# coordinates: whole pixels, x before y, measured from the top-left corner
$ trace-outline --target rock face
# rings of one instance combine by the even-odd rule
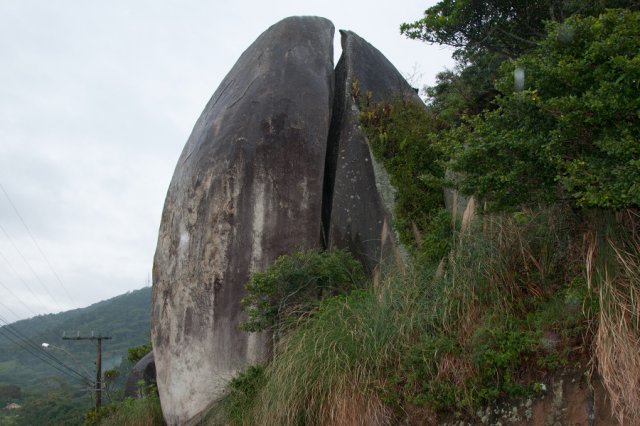
[[[333,25],[326,19],[314,17],[292,17],[279,22],[263,33],[242,55],[211,98],[196,124],[179,160],[166,198],[153,267],[152,336],[160,397],[164,416],[169,425],[192,423],[220,394],[227,381],[240,369],[264,359],[269,353],[270,336],[246,333],[238,328],[244,317],[240,304],[246,282],[252,272],[264,269],[280,255],[298,250],[321,246],[321,214],[323,177],[333,95]]]
[[[511,426],[541,426],[574,425],[615,426],[621,424],[612,415],[610,401],[599,377],[595,375],[589,380],[590,372],[579,369],[569,369],[556,373],[545,383],[540,384],[544,390],[537,396],[524,400],[504,402],[493,406],[485,407],[477,412],[474,424],[483,424]],[[460,420],[452,418],[445,422],[443,418],[438,424],[456,426],[460,425]],[[421,424],[417,418],[412,424]]]
[[[394,191],[381,164],[377,163],[371,154],[367,138],[360,126],[360,104],[366,102],[390,102],[400,99],[410,99],[422,103],[414,90],[385,56],[362,38],[350,31],[341,31],[343,52],[336,68],[336,90],[330,139],[335,142],[330,149],[326,176],[336,176],[333,184],[326,185],[332,198],[331,207],[323,212],[330,224],[328,241],[331,247],[347,248],[363,262],[370,271],[393,250],[394,233],[391,228],[390,213],[393,207]]]
[[[153,351],[151,351],[138,361],[135,365],[127,378],[127,381],[125,387],[125,397],[130,397],[137,398],[141,397],[138,381],[143,380],[147,385],[156,382],[156,371]]]

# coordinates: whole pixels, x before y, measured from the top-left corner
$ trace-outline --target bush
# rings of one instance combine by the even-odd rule
[[[157,392],[153,392],[140,399],[126,398],[120,402],[116,402],[104,407],[97,413],[95,409],[88,412],[85,417],[85,425],[116,426],[126,425],[129,426],[164,426],[165,424]]]
[[[432,222],[440,215],[444,205],[443,185],[444,181],[446,156],[435,135],[438,123],[436,116],[428,111],[423,104],[410,100],[398,100],[394,102],[363,106],[361,120],[369,140],[372,151],[376,159],[382,163],[389,174],[391,183],[397,190],[395,204],[394,219],[403,243],[409,247],[416,247],[414,228],[420,233],[427,233],[432,226]],[[444,235],[441,241],[447,243],[449,235]],[[440,257],[446,253],[447,247],[440,251]]]
[[[249,320],[241,324],[241,328],[252,332],[266,330],[273,331],[277,334],[282,333],[302,318],[309,316],[318,306],[322,297],[346,293],[362,285],[364,278],[364,271],[361,265],[351,254],[344,250],[326,251],[309,250],[279,257],[275,263],[263,272],[254,273],[246,285],[248,295],[241,301]]]
[[[464,174],[463,189],[487,199],[499,208],[567,201],[581,207],[625,208],[640,206],[640,164],[637,160],[640,156],[640,95],[638,89],[640,71],[640,11],[610,10],[598,17],[572,17],[561,23],[549,23],[547,36],[536,49],[502,66],[501,77],[496,86],[502,94],[495,99],[496,109],[470,119],[465,124],[448,133],[448,142],[460,148],[455,167]],[[514,90],[514,73],[516,69],[525,76],[523,90]]]
[[[147,354],[152,351],[152,347],[150,341],[148,343],[134,347],[128,348],[127,360],[133,365],[134,365]]]
[[[217,404],[211,414],[210,418],[206,420],[206,424],[245,425],[251,424],[250,415],[256,402],[258,393],[264,385],[265,381],[265,369],[261,366],[251,366],[232,379],[227,386],[225,394]]]

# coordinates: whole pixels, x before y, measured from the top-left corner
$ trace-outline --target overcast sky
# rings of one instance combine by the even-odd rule
[[[449,50],[406,39],[398,33],[400,23],[418,19],[435,0],[363,1],[358,0],[184,1],[0,0],[0,269],[0,319],[10,320],[85,306],[148,285],[164,199],[177,159],[202,109],[232,65],[257,36],[275,22],[290,15],[318,15],[331,19],[337,29],[351,29],[380,49],[402,73],[415,75],[414,86],[434,83],[436,73],[452,65]],[[340,53],[338,35],[335,42],[336,60]]]

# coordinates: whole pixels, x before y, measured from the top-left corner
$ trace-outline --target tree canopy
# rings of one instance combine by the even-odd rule
[[[450,166],[461,173],[460,188],[466,192],[479,195],[496,208],[517,208],[522,205],[566,201],[578,207],[626,208],[640,206],[640,57],[640,21],[639,2],[627,0],[577,1],[557,0],[507,2],[503,1],[443,0],[426,11],[423,19],[402,26],[401,31],[409,37],[456,47],[457,68],[439,74],[436,86],[427,89],[429,107],[437,116],[441,125],[436,139],[449,148],[452,156]]]
[[[423,18],[412,23],[401,24],[401,32],[411,38],[455,47],[457,57],[469,57],[482,51],[487,51],[513,58],[535,47],[538,40],[546,37],[545,22],[550,21],[560,22],[572,15],[583,16],[597,15],[608,8],[638,8],[640,4],[637,0],[491,0],[487,1],[471,0],[442,0],[425,11]]]
[[[456,161],[456,167],[466,175],[463,185],[468,192],[474,192],[501,205],[531,202],[544,202],[569,198],[578,206],[620,208],[640,205],[640,13],[621,10],[611,10],[597,17],[572,17],[561,23],[550,23],[547,36],[535,50],[501,66],[501,76],[496,85],[500,93],[495,102],[497,108],[467,120],[463,130],[452,133],[463,146]],[[524,90],[516,91],[514,85],[514,70],[525,77]]]

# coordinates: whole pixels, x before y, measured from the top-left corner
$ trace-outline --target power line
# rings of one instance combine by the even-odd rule
[[[39,353],[34,351],[26,345],[14,337],[7,333],[4,327],[0,327],[0,334],[3,334],[6,338],[17,346],[42,362],[66,376],[71,378],[77,380],[86,385],[91,385],[93,384],[90,380],[83,376],[81,377],[77,377],[66,370],[53,363],[46,358],[45,358]]]
[[[94,383],[85,376],[59,359],[49,352],[43,350],[42,348],[31,341],[18,330],[9,325],[4,318],[0,317],[0,321],[6,324],[0,328],[0,332],[9,340],[33,356],[62,373],[77,380],[80,379],[84,382],[91,385]]]
[[[49,290],[28,260],[26,258],[2,225],[0,223],[0,229],[9,241],[15,250],[19,255],[35,277],[36,279],[41,285],[50,297],[58,307],[60,311],[64,311],[63,310],[60,305],[53,295]]]
[[[34,311],[23,301],[12,292],[10,288],[5,285],[1,280],[0,282],[0,286],[1,286],[12,296],[17,300],[29,311],[35,316],[39,315]],[[7,306],[7,309],[13,313],[13,311],[11,311]],[[21,317],[17,316],[18,320],[19,319]]]
[[[18,279],[29,291],[40,304],[44,306],[46,305],[42,300],[32,289],[17,271],[13,267],[10,262],[0,250],[0,258],[2,258],[6,264],[13,273]]]
[[[18,328],[7,323],[6,319],[0,316],[0,321],[5,323],[5,326],[0,329],[8,331],[24,345],[27,347],[21,345],[26,351],[29,347],[31,351],[35,350],[36,353],[45,355],[46,357],[60,366],[70,371],[83,379],[91,381],[84,376],[79,372],[66,364],[50,352],[43,349],[43,348],[32,341],[23,333]],[[30,352],[33,356],[38,356],[32,352]],[[39,357],[40,360],[46,361]]]
[[[58,282],[65,292],[67,296],[72,303],[72,305],[76,305],[73,299],[57,273],[54,269],[51,263],[46,255],[37,242],[28,226],[7,192],[2,184],[0,182],[0,188],[3,192],[19,219],[29,235],[32,241],[46,262],[50,270]]]
[[[5,309],[11,313],[16,317],[16,321],[18,321],[20,320],[20,316],[17,314],[10,308],[6,305],[4,303],[0,302],[0,305],[4,307]]]

